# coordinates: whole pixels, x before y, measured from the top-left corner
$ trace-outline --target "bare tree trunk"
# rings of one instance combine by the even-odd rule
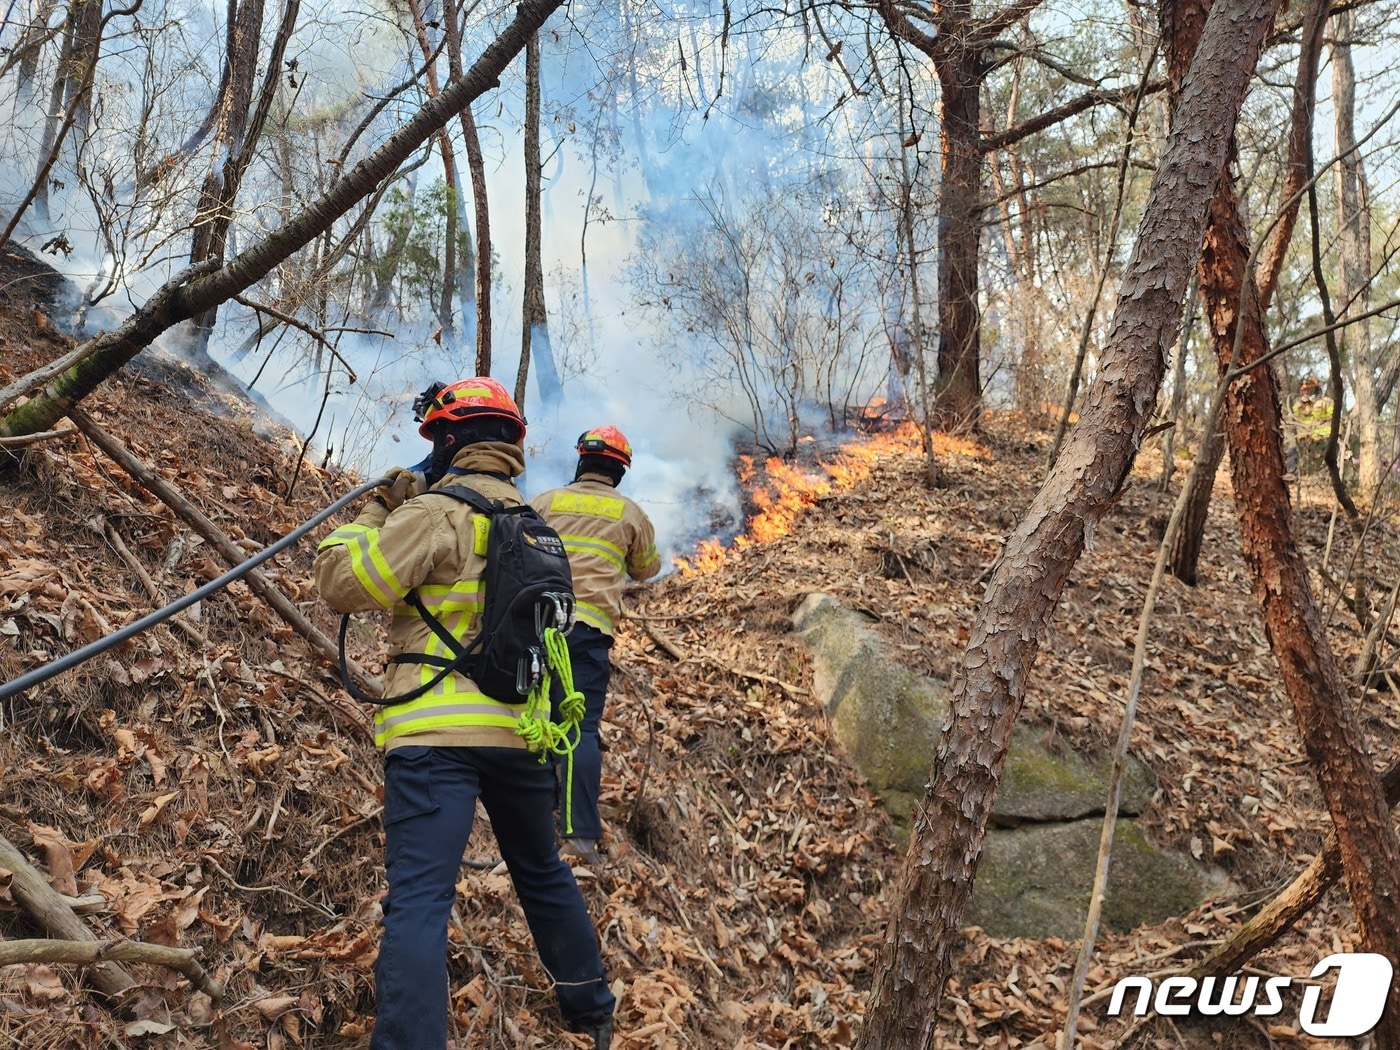
[[[524,0],[516,7],[516,17],[482,53],[462,78],[449,85],[437,99],[428,102],[384,143],[291,220],[247,248],[218,269],[193,268],[173,277],[116,329],[88,340],[89,355],[49,384],[43,393],[0,418],[0,436],[15,436],[47,430],[73,406],[170,327],[220,303],[251,285],[313,240],[374,190],[453,116],[498,84],[503,69],[524,47],[528,39],[560,5],[561,0]]]
[[[922,299],[918,268],[919,262],[914,230],[913,179],[908,158],[909,145],[904,120],[904,84],[901,80],[898,103],[900,115],[900,153],[901,171],[900,192],[901,228],[909,271],[909,280],[912,330],[910,334],[919,387],[921,427],[921,436],[925,457],[925,484],[930,490],[939,484],[940,472],[932,441],[932,406],[930,402],[924,351],[924,338],[922,320]]]
[[[248,129],[254,84],[258,67],[264,6],[263,0],[228,0],[227,52],[225,59],[224,91],[219,103],[212,151],[196,210],[189,262],[195,267],[209,260],[222,263],[233,218],[233,206],[241,181],[242,172],[239,166]],[[198,354],[204,354],[216,317],[216,306],[194,317]]]
[[[39,0],[34,10],[32,17],[19,42],[0,68],[0,79],[8,72],[12,65],[17,66],[17,90],[22,98],[28,98],[32,92],[42,51],[45,45],[56,33],[47,26],[58,0]]]
[[[1393,958],[1400,957],[1400,844],[1390,820],[1384,790],[1375,774],[1312,594],[1306,566],[1296,543],[1285,475],[1280,406],[1273,371],[1263,363],[1229,386],[1224,416],[1242,547],[1304,747],[1336,828],[1343,869],[1366,949]],[[1220,371],[1267,360],[1269,348],[1262,318],[1263,306],[1250,269],[1249,241],[1227,163],[1216,186],[1200,259],[1202,282]],[[1209,25],[1193,46],[1206,7],[1202,0],[1180,0],[1162,5],[1163,32],[1174,82],[1190,54],[1193,74],[1206,47]],[[1400,1048],[1400,990],[1392,985],[1387,1015],[1375,1032],[1379,1050]],[[1209,17],[1213,22],[1224,4],[1214,4]],[[1190,89],[1189,76],[1182,83],[1182,100]],[[1225,160],[1233,160],[1233,137]]]
[[[492,351],[491,317],[492,257],[491,235],[484,159],[476,123],[469,104],[461,107],[458,116],[461,127],[472,189],[476,224],[475,283],[476,320],[476,375],[490,375]],[[458,6],[455,0],[446,0],[444,11],[449,73],[454,84],[462,77],[462,45],[458,20]]]
[[[978,51],[955,47],[943,62],[936,63],[941,87],[941,116],[943,143],[938,222],[939,240],[937,421],[943,430],[978,425],[981,401],[980,368],[980,315],[978,292],[982,208],[981,204],[980,91],[984,75]],[[956,17],[970,18],[971,6],[968,0],[953,0],[948,7],[961,13]]]
[[[476,223],[476,375],[490,375],[492,352],[491,316],[492,276],[492,244],[484,158],[475,121],[469,105],[461,109],[460,116],[473,194]]]
[[[1200,469],[1193,475],[1192,487],[1180,527],[1173,541],[1168,562],[1170,573],[1183,583],[1194,587],[1197,582],[1197,571],[1216,477],[1226,446],[1223,433],[1217,430],[1206,436],[1204,447],[1197,452],[1203,459]]]
[[[537,36],[526,47],[526,105],[524,129],[525,202],[525,263],[522,314],[522,347],[515,387],[515,399],[518,406],[524,408],[528,374],[532,355],[536,366],[536,378],[543,408],[549,413],[557,408],[563,394],[549,336],[542,267],[542,218],[541,214],[542,168],[540,140],[540,114],[541,102],[539,41]]]
[[[67,121],[71,126],[74,153],[80,152],[86,138],[91,111],[90,88],[92,77],[91,67],[95,67],[101,42],[102,3],[98,0],[74,0],[69,12],[60,59],[38,156],[43,163],[57,143],[59,130]],[[37,195],[34,199],[37,214],[44,220],[48,219],[48,178],[41,176]]]
[[[1363,160],[1357,148],[1355,132],[1355,76],[1350,43],[1355,27],[1355,13],[1348,7],[1334,14],[1332,49],[1335,142],[1339,162],[1337,168],[1341,262],[1338,287],[1339,319],[1365,313],[1369,304],[1370,274],[1370,205]],[[1369,321],[1363,318],[1343,329],[1344,360],[1351,373],[1355,405],[1354,414],[1358,438],[1358,490],[1361,501],[1370,504],[1380,483],[1380,428],[1374,375],[1372,369]]]
[[[1198,284],[1198,280],[1194,275],[1186,294],[1183,320],[1174,359],[1170,424],[1163,441],[1163,465],[1158,487],[1161,492],[1167,492],[1175,469],[1176,445],[1179,436],[1186,393],[1186,375],[1185,364],[1189,349],[1191,330],[1194,326]]]
[[[1158,393],[1181,318],[1182,301],[1205,226],[1209,199],[1224,163],[1236,118],[1277,5],[1275,0],[1217,4],[1182,93],[1177,122],[1153,181],[1132,257],[1126,266],[1099,376],[1086,397],[1081,420],[1020,524],[1009,536],[977,618],[954,685],[952,724],[936,755],[930,785],[916,814],[904,871],[878,967],[860,1047],[887,1050],[933,1046],[938,1006],[1012,731],[1023,700],[1025,683],[1050,617],[1089,534],[1112,505],[1131,466]]]
[[[460,189],[454,152],[450,136],[444,127],[436,136],[443,168],[447,193],[445,222],[446,226],[443,259],[443,279],[438,302],[435,308],[440,326],[450,341],[454,331],[453,308],[457,283],[458,201]],[[425,61],[425,79],[428,98],[436,98],[440,93],[432,46],[428,36],[421,3],[417,0],[407,0],[417,40]]]
[[[951,0],[925,8],[876,0],[876,6],[891,35],[908,42],[931,59],[940,83],[940,135],[942,163],[939,204],[939,327],[937,411],[943,427],[979,426],[981,405],[980,356],[979,263],[982,222],[981,175],[983,156],[1104,102],[1125,103],[1137,89],[1092,89],[993,136],[982,136],[980,128],[980,91],[987,74],[999,64],[1005,31],[1030,15],[1042,0],[1019,0],[986,17],[973,18],[971,0]],[[915,25],[914,18],[931,26],[928,30]]]

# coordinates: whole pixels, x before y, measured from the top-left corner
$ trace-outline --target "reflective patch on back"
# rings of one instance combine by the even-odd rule
[[[624,501],[618,498],[585,493],[560,491],[554,495],[550,504],[550,512],[576,513],[607,518],[613,520],[621,520],[625,507]]]

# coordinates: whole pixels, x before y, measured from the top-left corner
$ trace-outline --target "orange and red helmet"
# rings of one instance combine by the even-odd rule
[[[526,429],[526,422],[511,396],[500,383],[490,377],[473,377],[444,386],[432,394],[426,394],[414,403],[415,415],[422,421],[418,432],[426,439],[433,440],[433,425],[441,421],[452,423],[491,417],[504,418],[518,425],[518,433],[514,440],[517,445],[522,444]]]
[[[608,425],[589,429],[579,436],[576,447],[579,455],[599,455],[616,460],[626,467],[630,467],[633,449],[623,433],[615,427]]]

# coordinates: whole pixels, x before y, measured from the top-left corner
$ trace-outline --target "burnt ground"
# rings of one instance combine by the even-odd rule
[[[814,589],[868,611],[909,666],[946,679],[957,661],[1000,541],[1027,503],[1049,437],[1027,421],[995,416],[978,444],[940,441],[948,486],[926,491],[917,447],[888,436],[869,440],[801,473],[825,486],[789,500],[799,523],[628,593],[632,615],[616,647],[603,799],[610,824],[607,865],[578,871],[620,996],[618,1048],[847,1047],[858,1030],[902,858],[879,804],[843,756],[810,692],[810,662],[787,626],[792,609]],[[26,1047],[364,1047],[372,1015],[371,971],[381,890],[378,757],[366,733],[366,710],[342,696],[334,672],[240,583],[201,604],[190,625],[208,640],[200,646],[168,624],[0,706],[0,830],[66,895],[91,899],[86,921],[97,934],[193,948],[227,993],[217,1005],[168,970],[132,965],[138,990],[121,1002],[103,1001],[74,966],[32,964],[0,968],[0,1044]],[[1133,747],[1159,777],[1149,833],[1226,870],[1237,889],[1161,926],[1102,936],[1089,992],[1189,961],[1240,924],[1312,856],[1326,821],[1250,597],[1223,474],[1197,588],[1167,582],[1160,600]],[[7,680],[144,614],[156,603],[134,562],[166,601],[225,569],[172,514],[75,433],[34,445],[0,474],[0,679]],[[269,432],[260,413],[198,376],[144,371],[123,376],[88,399],[89,412],[235,537],[259,545],[299,524],[352,483],[304,463],[289,495],[299,453],[292,434]],[[1164,503],[1151,450],[1074,573],[1029,686],[1023,718],[1055,726],[1066,744],[1105,744],[1115,736]],[[550,992],[484,822],[463,868],[450,951],[457,1047],[564,1047]],[[969,928],[956,955],[939,1046],[1051,1046],[1077,949],[1061,941],[996,940]],[[1393,507],[1381,514],[1359,553],[1331,519],[1323,488],[1307,479],[1297,517],[1324,613],[1344,667],[1359,653],[1363,636],[1329,579],[1363,564],[1373,589],[1400,576]],[[1181,1026],[1129,1030],[1096,999],[1081,1024],[1085,1047],[1327,1047],[1298,1033],[1295,1013],[1237,1022],[1213,1035]],[[1345,893],[1335,889],[1309,918],[1256,961],[1259,972],[1303,976],[1321,956],[1357,943]],[[11,291],[0,318],[0,385],[62,351],[65,337]],[[336,626],[310,586],[310,541],[272,562],[277,583],[325,630]],[[1358,704],[1377,761],[1394,750],[1400,704],[1385,683]],[[0,874],[0,938],[39,935]],[[379,627],[370,621],[355,632],[359,654],[375,662]],[[777,485],[758,469],[754,486]]]

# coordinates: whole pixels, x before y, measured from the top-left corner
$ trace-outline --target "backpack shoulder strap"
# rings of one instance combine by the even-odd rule
[[[351,693],[359,699],[384,704],[401,702],[421,695],[455,670],[461,669],[484,640],[480,633],[469,645],[456,638],[446,627],[422,602],[415,587],[402,597],[405,603],[414,609],[452,655],[452,658],[432,656],[425,653],[402,653],[390,658],[390,664],[426,664],[441,669],[430,683],[397,697],[387,698],[372,698],[353,688],[346,675],[342,654],[342,682]],[[489,499],[475,490],[462,485],[449,485],[434,489],[424,495],[438,494],[445,495],[468,504],[475,510],[489,517],[499,511],[507,509],[502,503]],[[342,623],[341,644],[343,654],[345,623]]]
[[[449,496],[461,502],[466,503],[477,511],[488,516],[507,508],[501,501],[489,499],[474,489],[463,485],[447,485],[430,490],[426,495],[438,494]]]

